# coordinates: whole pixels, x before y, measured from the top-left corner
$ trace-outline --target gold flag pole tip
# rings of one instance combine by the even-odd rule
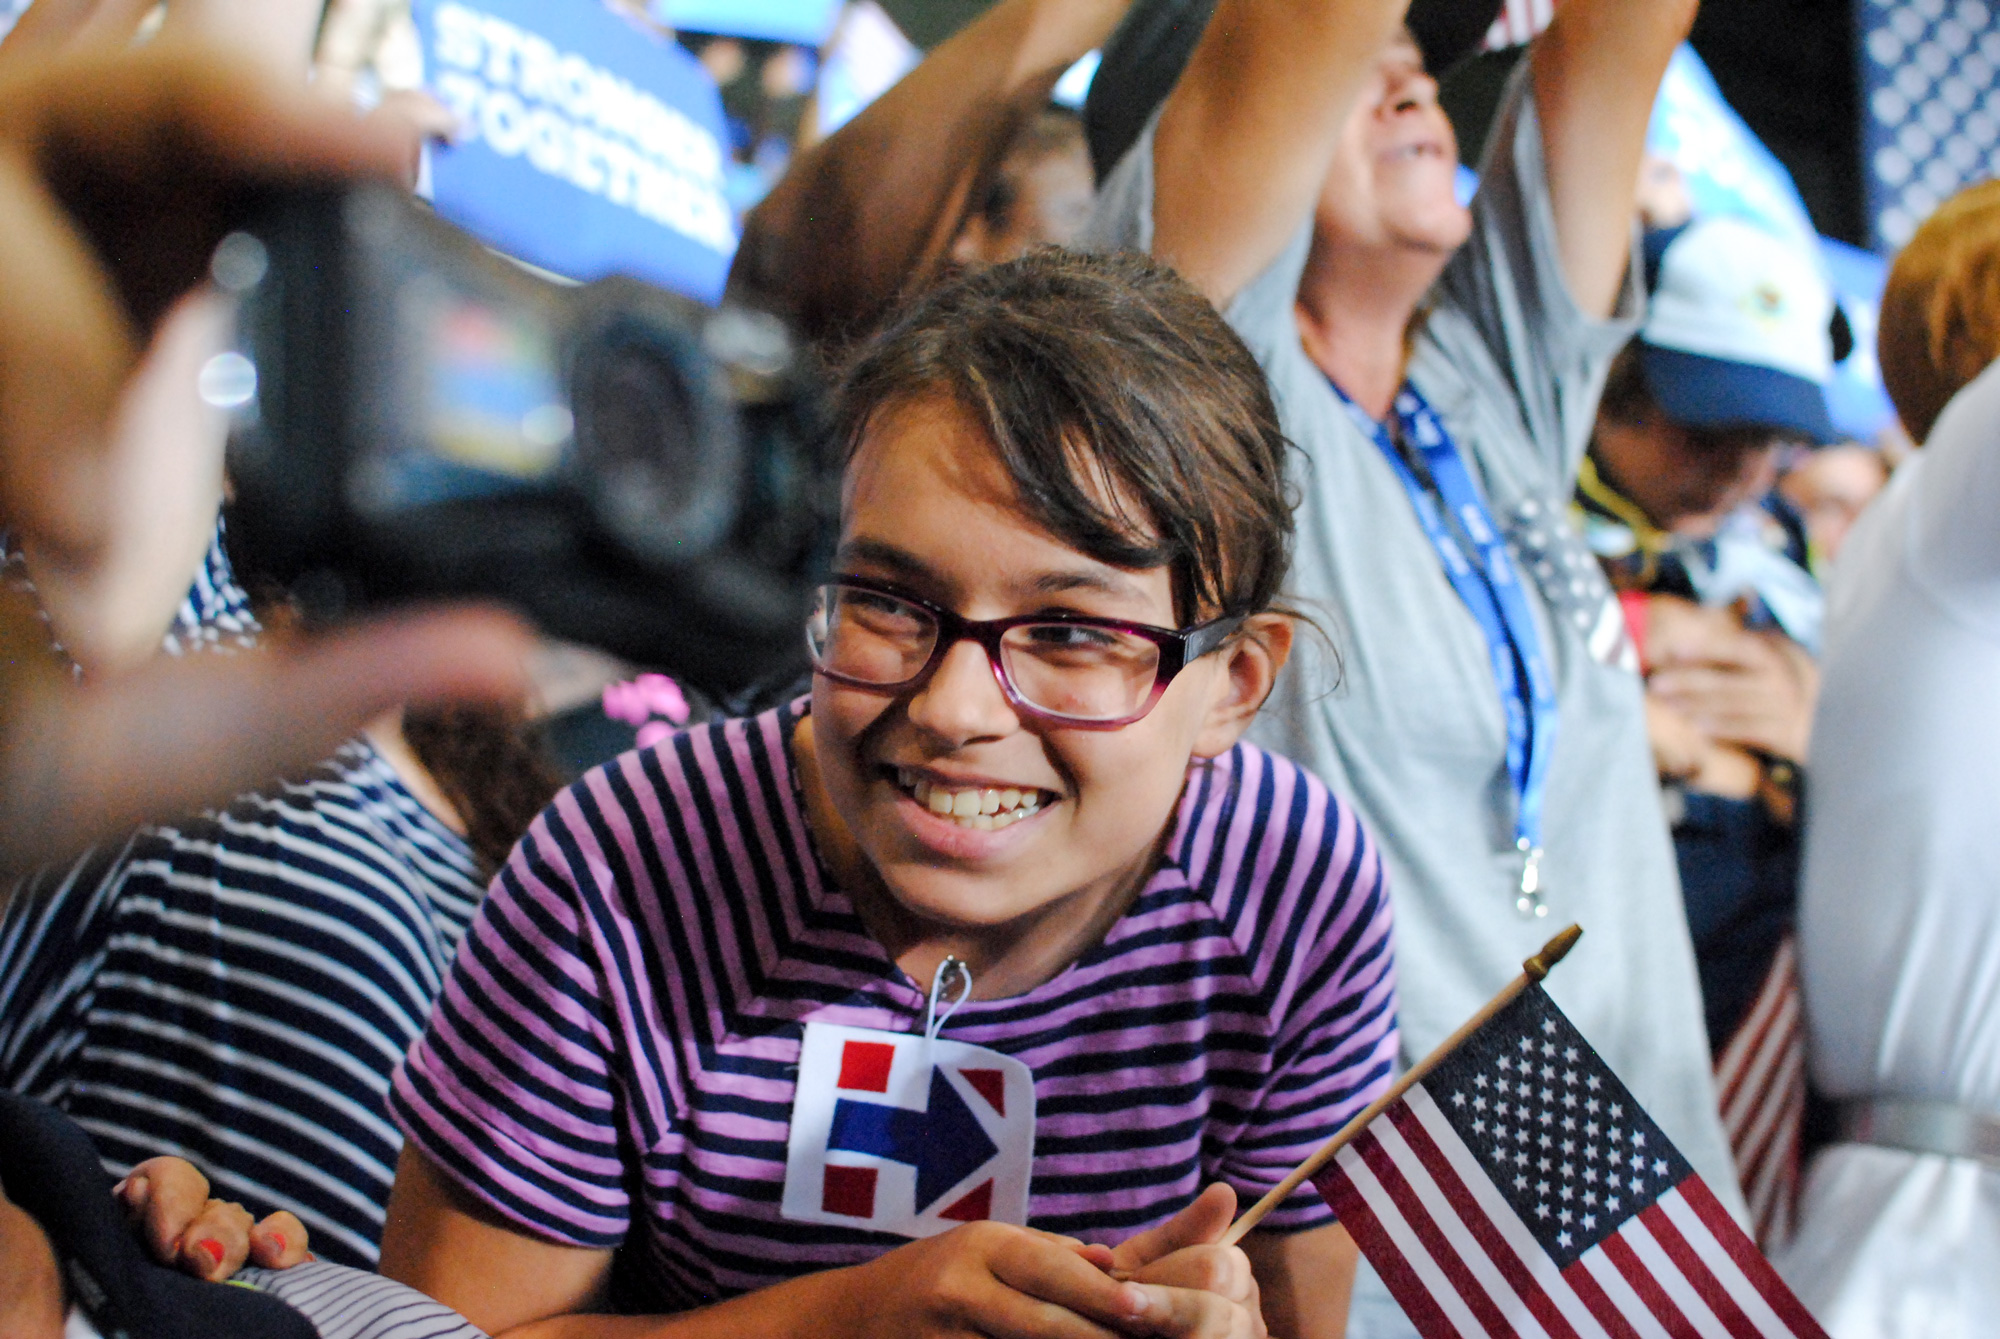
[[[1524,974],[1532,981],[1538,982],[1546,977],[1550,969],[1562,960],[1576,944],[1582,935],[1581,927],[1573,922],[1549,940],[1536,955],[1532,956],[1523,963]]]

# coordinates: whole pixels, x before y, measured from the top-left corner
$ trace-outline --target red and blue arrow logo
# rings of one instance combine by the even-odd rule
[[[921,1213],[996,1155],[1000,1150],[941,1069],[932,1069],[927,1109],[922,1112],[845,1098],[836,1101],[827,1146],[830,1151],[855,1152],[910,1165],[916,1169],[916,1211]]]

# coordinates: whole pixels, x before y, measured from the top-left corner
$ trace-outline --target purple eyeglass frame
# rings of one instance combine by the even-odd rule
[[[817,589],[846,588],[890,597],[926,611],[939,627],[933,649],[923,666],[912,676],[895,684],[873,683],[831,671],[822,665],[808,635],[808,648],[816,673],[849,687],[886,694],[904,693],[928,680],[951,648],[966,639],[979,643],[1008,703],[1022,716],[1071,728],[1110,731],[1140,720],[1152,710],[1173,678],[1187,665],[1214,650],[1243,625],[1247,616],[1225,616],[1179,630],[1152,625],[1055,611],[990,620],[972,620],[893,585],[860,577],[842,577],[821,584]],[[1115,718],[1078,718],[1040,708],[1019,695],[1004,664],[1000,638],[1013,627],[1036,624],[1059,624],[1102,629],[1143,637],[1159,647],[1160,657],[1153,686],[1143,705],[1133,714]]]

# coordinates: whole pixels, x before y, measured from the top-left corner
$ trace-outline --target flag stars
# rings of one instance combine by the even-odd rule
[[[1574,1194],[1573,1187],[1566,1184],[1559,1189],[1559,1197],[1566,1202],[1572,1199]]]
[[[1488,1103],[1485,1097],[1475,1095],[1472,1105],[1474,1110],[1483,1112],[1487,1109]]]
[[[1606,1196],[1605,1207],[1608,1212],[1616,1213],[1620,1209],[1621,1200],[1619,1196],[1615,1195]]]
[[[1643,1170],[1646,1160],[1644,1156],[1639,1154],[1634,1154],[1629,1160],[1629,1165],[1635,1170]]]
[[[1609,1108],[1609,1114],[1611,1118],[1616,1119],[1622,1118],[1622,1105],[1614,1103]]]
[[[1523,1174],[1517,1174],[1513,1181],[1514,1188],[1518,1191],[1525,1191],[1529,1185],[1528,1178]]]
[[[1600,1110],[1600,1105],[1597,1099],[1592,1098],[1585,1101],[1585,1109],[1588,1114],[1594,1115]]]
[[[1573,1244],[1571,1232],[1565,1231],[1561,1231],[1558,1235],[1558,1242],[1561,1247],[1568,1248]]]
[[[1472,1123],[1472,1128],[1475,1134],[1484,1134],[1486,1127],[1486,1123],[1484,1119],[1480,1118],[1476,1118]]]
[[[1549,1208],[1546,1204],[1537,1204],[1535,1211],[1537,1217],[1545,1220],[1549,1217],[1551,1212]]]
[[[1669,1164],[1664,1160],[1660,1160],[1656,1159],[1653,1164],[1654,1175],[1665,1177],[1669,1171]]]
[[[1545,1034],[1553,1034],[1556,1026],[1552,1019],[1544,1019],[1542,1023],[1542,1029]]]
[[[1474,1078],[1474,1084],[1476,1088],[1483,1089],[1487,1087],[1488,1083],[1487,1077],[1483,1074],[1477,1074]]]
[[[1563,1054],[1565,1062],[1573,1064],[1578,1060],[1579,1054],[1575,1047],[1566,1047]]]
[[[1573,1213],[1569,1210],[1565,1208],[1558,1211],[1557,1217],[1559,1222],[1566,1225],[1573,1221],[1574,1217]]]
[[[1596,1223],[1596,1215],[1592,1214],[1585,1214],[1582,1219],[1582,1226],[1586,1231],[1590,1231],[1594,1230]]]
[[[1631,1191],[1636,1194],[1644,1192],[1644,1184],[1642,1180],[1636,1177],[1630,1179],[1628,1184]]]
[[[1552,1160],[1546,1157],[1543,1157],[1538,1160],[1538,1169],[1545,1173],[1551,1170],[1552,1166]]]
[[[1463,1109],[1466,1105],[1467,1100],[1465,1094],[1461,1091],[1452,1093],[1451,1098],[1452,1104],[1456,1107]]]
[[[1570,1093],[1566,1092],[1562,1099],[1563,1105],[1567,1108],[1574,1109],[1577,1104],[1577,1099],[1574,1093]]]
[[[1586,1077],[1586,1082],[1585,1086],[1592,1091],[1596,1091],[1601,1085],[1600,1075],[1592,1074]]]
[[[1582,1197],[1584,1205],[1593,1206],[1598,1202],[1598,1197],[1595,1191],[1590,1190],[1586,1190]],[[1586,1226],[1589,1225],[1590,1220],[1586,1217]]]
[[[1564,1070],[1564,1082],[1569,1085],[1574,1086],[1577,1081],[1577,1075],[1575,1070],[1572,1068]],[[1567,1059],[1574,1059],[1574,1050],[1567,1054]]]
[[[1588,1139],[1594,1139],[1598,1137],[1601,1128],[1595,1121],[1586,1123],[1584,1132]]]
[[[1637,1131],[1633,1134],[1631,1142],[1634,1146],[1643,1148],[1646,1141],[1646,1137],[1643,1131]]]
[[[1505,1073],[1511,1070],[1513,1063],[1510,1057],[1504,1055],[1498,1058],[1497,1065],[1498,1070]]]

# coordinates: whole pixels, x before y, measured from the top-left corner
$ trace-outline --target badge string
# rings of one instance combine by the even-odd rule
[[[934,1041],[947,1021],[969,997],[972,989],[972,975],[968,966],[954,955],[947,954],[937,968],[930,991],[924,1033],[926,1041]],[[959,984],[958,994],[939,1012],[940,999],[955,979]]]

